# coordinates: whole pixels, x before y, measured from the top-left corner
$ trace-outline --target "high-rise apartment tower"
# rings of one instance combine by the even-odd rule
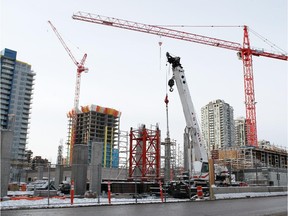
[[[233,108],[227,103],[222,100],[218,99],[218,100],[213,101],[201,108],[201,119],[202,135],[205,142],[207,146],[206,146],[209,151],[225,147],[230,147],[235,145],[234,131]]]
[[[0,57],[1,79],[1,99],[0,97],[1,105],[1,129],[8,129],[9,127],[13,127],[13,140],[11,152],[11,156],[12,164],[20,164],[24,161],[27,160],[25,150],[26,145],[28,136],[29,122],[30,117],[34,80],[35,73],[31,69],[31,65],[27,63],[20,61],[16,59],[17,52],[6,48],[1,51]]]
[[[248,142],[247,141],[247,137],[246,126],[245,119],[244,117],[240,117],[234,120],[235,127],[235,145],[241,147],[246,146]]]

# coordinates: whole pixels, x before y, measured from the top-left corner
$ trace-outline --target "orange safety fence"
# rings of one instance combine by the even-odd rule
[[[10,200],[40,200],[45,198],[43,197],[35,197],[21,196],[17,196],[15,197],[11,197]]]
[[[16,196],[14,197],[10,197],[10,200],[41,200],[45,198],[48,198],[46,197],[37,197],[21,196]],[[66,199],[66,197],[64,196],[54,196],[49,198],[53,199],[51,198],[60,199]]]

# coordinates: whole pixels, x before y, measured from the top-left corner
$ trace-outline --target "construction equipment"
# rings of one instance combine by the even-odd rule
[[[208,172],[208,156],[205,147],[204,140],[202,140],[202,136],[200,131],[200,127],[197,119],[195,109],[191,97],[186,78],[183,67],[181,66],[179,57],[173,57],[168,53],[166,53],[167,58],[168,62],[172,65],[173,76],[168,82],[169,87],[171,92],[173,91],[173,87],[175,82],[177,87],[182,106],[186,124],[184,135],[184,149],[188,151],[186,153],[184,156],[184,169],[189,172],[189,177],[200,179],[207,180],[209,179]]]
[[[68,47],[57,30],[51,22],[52,21],[48,21],[48,22],[63,46],[77,68],[76,78],[76,82],[74,98],[74,108],[72,112],[72,126],[70,142],[70,148],[68,148],[70,152],[69,157],[69,159],[67,158],[71,166],[72,162],[73,148],[74,146],[76,135],[77,115],[79,104],[80,91],[81,77],[82,72],[87,72],[88,70],[89,69],[84,66],[87,56],[86,52],[81,60],[79,63],[76,59],[69,48]],[[69,146],[69,141],[68,144]]]
[[[238,57],[243,60],[244,80],[245,106],[246,106],[246,125],[248,145],[253,146],[258,146],[257,139],[256,114],[256,110],[255,105],[256,103],[254,89],[254,82],[252,62],[252,56],[260,56],[282,60],[288,61],[288,57],[286,53],[285,54],[281,53],[282,54],[268,52],[263,49],[252,49],[250,45],[248,30],[248,26],[243,26],[244,32],[243,44],[233,42],[210,37],[204,36],[162,27],[155,25],[149,25],[135,22],[97,15],[89,13],[83,12],[78,12],[72,15],[72,19],[83,21],[109,26],[121,28],[155,35],[202,44],[232,50],[238,52]]]
[[[194,106],[192,100],[188,86],[184,70],[180,62],[180,57],[173,57],[167,52],[166,54],[168,62],[172,65],[173,76],[168,82],[170,89],[172,93],[175,82],[177,87],[184,114],[186,125],[184,132],[184,165],[185,175],[182,176],[182,179],[176,183],[172,183],[170,190],[174,197],[187,197],[192,198],[196,194],[197,190],[197,186],[201,186],[206,196],[208,194],[209,176],[209,172],[208,155],[205,149],[205,142],[202,137]],[[220,185],[224,181],[225,181],[228,176],[227,168],[225,166],[221,166],[215,165],[215,179],[219,180]]]

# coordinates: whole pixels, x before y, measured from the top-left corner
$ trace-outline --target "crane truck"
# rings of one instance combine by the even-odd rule
[[[209,191],[208,187],[209,183],[209,173],[208,156],[207,152],[205,148],[204,140],[202,138],[194,106],[192,101],[187,82],[185,75],[184,70],[180,62],[180,57],[173,57],[167,52],[166,54],[167,60],[172,66],[173,76],[168,82],[170,92],[172,92],[175,81],[177,87],[181,102],[186,123],[186,126],[184,132],[184,167],[185,173],[182,177],[181,181],[177,183],[174,182],[171,187],[170,190],[173,196],[178,197],[187,197],[191,198],[196,192],[196,186],[200,185],[203,186],[203,190],[204,194]]]

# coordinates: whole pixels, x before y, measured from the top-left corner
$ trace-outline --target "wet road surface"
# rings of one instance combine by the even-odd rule
[[[106,206],[75,207],[69,208],[38,209],[24,210],[1,210],[1,216],[77,216],[107,216],[181,216],[248,216],[260,216],[267,215],[282,216],[287,216],[287,196],[278,196],[276,197],[268,197],[258,198],[240,199],[226,200],[187,202],[151,204],[116,205]]]

